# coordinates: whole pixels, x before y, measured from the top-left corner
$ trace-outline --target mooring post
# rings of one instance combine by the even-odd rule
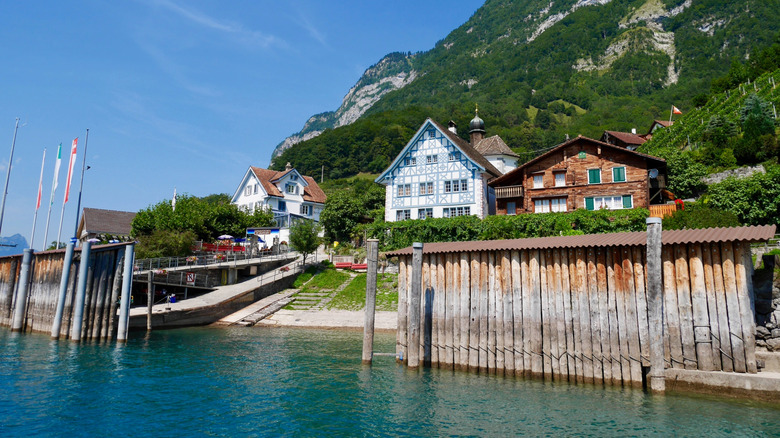
[[[152,331],[152,314],[154,299],[154,289],[153,278],[154,274],[151,268],[149,269],[147,276],[147,331]]]
[[[74,313],[71,331],[71,340],[75,342],[80,342],[82,333],[82,329],[85,301],[89,262],[92,242],[86,241],[82,246],[76,293],[76,298],[74,306]]]
[[[412,280],[409,307],[409,320],[407,351],[408,362],[407,364],[409,368],[416,368],[419,366],[420,342],[420,326],[422,279],[422,265],[423,243],[415,242],[413,245],[412,270]]]
[[[367,271],[366,298],[364,324],[364,331],[362,357],[362,364],[371,364],[373,356],[373,343],[375,323],[375,313],[377,285],[378,247],[378,239],[369,239],[367,242]]]
[[[660,393],[665,392],[664,355],[664,338],[663,334],[664,328],[664,317],[663,300],[661,246],[662,248],[662,219],[655,217],[646,218],[647,229],[647,274],[648,314],[650,345],[650,370],[648,376],[650,391]]]
[[[73,242],[69,242],[66,247],[66,251],[63,261],[62,274],[59,293],[56,306],[55,317],[52,325],[51,336],[52,339],[59,339],[61,328],[64,308],[66,299],[70,273],[74,250],[75,245]]]
[[[125,247],[124,264],[122,278],[122,288],[120,302],[120,310],[118,326],[117,342],[126,342],[128,329],[130,300],[133,277],[134,244],[132,243]]]
[[[27,297],[29,286],[29,277],[33,250],[29,248],[24,250],[23,257],[23,262],[20,274],[20,278],[16,295],[16,299],[12,324],[12,332],[22,331],[23,329],[26,311]]]

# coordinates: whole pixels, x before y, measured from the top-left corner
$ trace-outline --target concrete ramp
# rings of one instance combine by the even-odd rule
[[[225,317],[214,323],[214,325],[225,326],[236,325],[249,326],[253,326],[259,321],[276,312],[294,300],[293,295],[299,290],[295,289],[289,289],[262,299],[232,314]]]

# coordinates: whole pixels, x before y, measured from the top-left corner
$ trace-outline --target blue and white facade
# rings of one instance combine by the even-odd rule
[[[428,118],[414,136],[392,163],[375,181],[386,186],[386,199],[385,220],[389,222],[413,219],[452,217],[464,215],[474,215],[482,219],[490,213],[490,206],[494,205],[491,188],[487,186],[488,181],[501,175],[489,162],[454,132]]]

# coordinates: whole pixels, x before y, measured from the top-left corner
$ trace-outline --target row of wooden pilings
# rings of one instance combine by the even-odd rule
[[[468,248],[468,244],[428,244],[424,254],[422,242],[393,255],[399,255],[397,356],[410,367],[431,366],[577,382],[635,386],[661,392],[665,390],[665,368],[756,373],[750,247],[748,240],[728,236],[744,234],[746,229],[714,229],[702,233],[713,238],[689,239],[688,230],[667,232],[671,239],[683,242],[662,245],[661,218],[647,218],[648,232],[590,238],[591,246],[554,245],[524,246],[494,250]],[[597,239],[617,239],[615,244],[605,244]],[[760,232],[772,236],[775,226]],[[646,249],[637,239],[646,239]],[[571,241],[590,236],[573,236]]]
[[[122,342],[127,340],[134,251],[134,243],[107,245],[93,247],[91,242],[86,242],[77,250],[72,242],[62,251],[48,251],[35,254],[27,248],[22,256],[0,258],[0,325],[10,326],[12,331],[33,331],[50,333],[53,339],[68,338],[76,342],[84,340],[116,340]]]

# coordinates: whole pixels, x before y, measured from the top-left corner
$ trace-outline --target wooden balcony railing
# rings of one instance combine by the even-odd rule
[[[523,185],[517,185],[515,186],[497,187],[495,190],[495,195],[497,199],[505,198],[509,198],[522,197],[523,195]]]
[[[663,218],[672,215],[677,209],[677,204],[662,204],[660,205],[650,205],[649,208],[650,213],[650,217],[658,217]]]

